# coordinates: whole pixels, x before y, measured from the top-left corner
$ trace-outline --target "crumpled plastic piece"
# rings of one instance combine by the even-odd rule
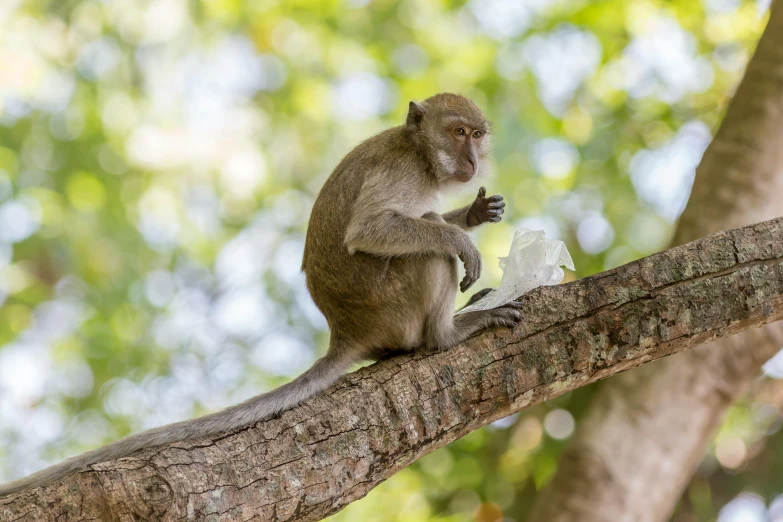
[[[499,258],[499,265],[504,272],[499,287],[491,291],[475,303],[457,312],[459,314],[471,311],[492,309],[507,303],[540,286],[560,284],[564,277],[563,266],[573,271],[574,267],[572,259],[563,241],[546,239],[544,231],[521,228],[515,233],[508,256]]]

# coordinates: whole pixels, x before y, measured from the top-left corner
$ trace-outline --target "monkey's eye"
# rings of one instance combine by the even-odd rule
[[[478,130],[473,132],[472,136],[474,139],[478,139],[482,137],[484,133],[483,131],[478,131]]]
[[[466,134],[466,132],[464,128],[458,128],[455,130],[455,134],[458,136],[465,136]]]

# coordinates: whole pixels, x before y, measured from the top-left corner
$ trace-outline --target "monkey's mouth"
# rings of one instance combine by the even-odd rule
[[[478,169],[474,163],[469,160],[463,160],[460,165],[455,175],[458,180],[464,182],[470,181],[477,173]]]

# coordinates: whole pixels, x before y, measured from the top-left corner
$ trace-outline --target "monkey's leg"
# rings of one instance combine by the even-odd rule
[[[521,319],[521,315],[517,308],[521,305],[513,302],[499,308],[465,313],[457,316],[452,316],[447,320],[440,320],[438,325],[434,324],[428,329],[427,345],[429,349],[446,349],[462,342],[478,332],[491,327],[500,326],[514,327]]]
[[[460,212],[465,211],[462,213],[466,214],[470,206],[465,207],[465,208],[454,211],[445,215],[440,215],[434,212],[425,213],[421,218],[437,222],[448,222],[448,216],[455,215]],[[474,294],[462,308],[470,306],[490,292],[493,288],[486,288],[479,291]]]
[[[460,343],[481,330],[496,326],[514,326],[522,319],[519,310],[520,304],[515,302],[494,309],[464,313],[454,317],[454,301],[457,289],[456,259],[450,256],[436,256],[427,260],[425,273],[430,290],[429,299],[429,311],[425,325],[426,345],[429,350],[446,349]]]

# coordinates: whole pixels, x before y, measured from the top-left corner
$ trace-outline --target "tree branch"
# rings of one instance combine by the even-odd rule
[[[326,517],[365,495],[373,487],[422,456],[500,418],[618,372],[709,341],[783,318],[783,218],[751,226],[723,232],[582,280],[563,285],[540,288],[522,297],[524,320],[516,329],[492,329],[449,351],[428,355],[407,355],[386,360],[350,374],[322,394],[285,413],[251,427],[214,438],[183,442],[143,451],[131,457],[97,464],[45,487],[26,490],[0,499],[1,520],[182,520],[189,519],[311,521]]]

